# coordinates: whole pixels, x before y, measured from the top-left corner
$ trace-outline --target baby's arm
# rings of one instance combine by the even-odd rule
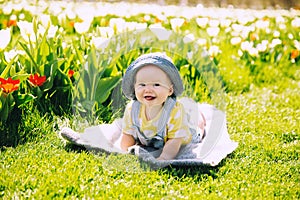
[[[128,149],[128,147],[133,146],[135,144],[135,140],[132,135],[126,134],[127,133],[122,133],[121,142],[121,148],[122,150],[127,151]]]
[[[170,160],[176,157],[178,153],[182,143],[182,138],[172,138],[174,139],[169,139],[165,144],[165,145],[161,154],[157,159],[160,160]]]

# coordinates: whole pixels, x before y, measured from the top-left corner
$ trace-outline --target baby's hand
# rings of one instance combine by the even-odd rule
[[[165,158],[160,156],[160,157],[157,158],[157,160],[168,160],[166,159]]]

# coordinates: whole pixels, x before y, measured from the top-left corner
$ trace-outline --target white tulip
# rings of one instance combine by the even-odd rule
[[[239,24],[232,24],[232,26],[231,26],[233,30],[233,31],[237,32],[241,32],[243,30],[244,26]]]
[[[219,20],[213,19],[212,18],[209,22],[209,26],[212,27],[218,27],[220,23]]]
[[[50,38],[54,38],[58,29],[58,26],[55,26],[51,25],[48,31],[48,33],[47,37]]]
[[[6,28],[8,29],[4,29],[0,30],[0,51],[1,51],[6,48],[9,43],[11,39],[11,33],[10,29]]]
[[[175,49],[177,45],[176,43],[172,42],[171,41],[168,45],[168,48],[171,49]]]
[[[58,29],[58,26],[56,26],[50,25],[49,30],[48,28],[47,38],[54,38]],[[40,25],[39,24],[38,30],[39,34],[44,35],[46,30],[44,26]]]
[[[208,29],[206,30],[209,36],[213,37],[217,36],[220,30],[220,28],[218,27],[208,27],[210,28],[206,28]]]
[[[258,50],[255,48],[253,47],[248,50],[248,51],[250,55],[254,57],[258,57]]]
[[[205,46],[207,44],[207,40],[204,38],[199,38],[197,41],[197,43],[201,46]]]
[[[148,21],[152,18],[148,15],[145,15],[144,18],[145,21]]]
[[[245,16],[244,14],[242,17],[242,15],[238,18],[238,22],[243,25],[244,25],[250,22],[252,22],[256,19],[252,16],[250,15]]]
[[[227,19],[221,19],[220,23],[221,27],[227,27],[225,28],[229,27],[232,22],[231,20]]]
[[[236,45],[240,43],[241,43],[241,38],[239,37],[233,37],[233,39],[232,37],[230,41],[232,45]]]
[[[123,31],[125,28],[126,21],[122,18],[111,18],[109,23],[109,27],[113,28],[114,31],[115,29],[117,33],[119,33],[123,32]]]
[[[2,6],[4,5],[1,5],[2,9],[2,12],[6,15],[10,15],[13,9],[13,3],[9,2],[10,3],[5,4],[3,8]]]
[[[49,15],[41,14],[43,15],[39,15],[39,20],[44,27],[47,28],[51,23],[50,15]]]
[[[196,21],[199,27],[200,26],[201,28],[205,28],[207,26],[209,19],[207,18],[196,18]]]
[[[149,28],[155,35],[160,41],[164,41],[168,40],[172,33],[172,31],[166,29],[160,25],[156,24],[157,25],[150,25]]]
[[[152,40],[153,39],[149,36],[143,35],[143,36],[139,38],[142,45],[143,44],[144,44]]]
[[[108,46],[109,42],[109,39],[105,37],[92,37],[91,42],[91,44],[95,46],[96,48],[100,50],[100,49],[104,49]]]
[[[172,29],[172,30],[176,31],[180,30],[179,29],[183,24],[185,20],[181,18],[172,18],[170,21]]]
[[[278,27],[279,27],[280,30],[285,30],[286,29],[286,25],[281,23],[280,23]]]
[[[58,16],[61,12],[62,14],[62,4],[58,3],[52,3],[48,5],[48,7],[49,13],[50,13],[55,16]]]
[[[209,55],[213,56],[213,57],[217,55],[221,52],[218,46],[214,45],[212,45],[209,49],[208,53],[209,51]]]
[[[267,49],[267,44],[265,43],[259,43],[258,45],[257,43],[256,49],[260,52],[265,52]]]
[[[291,25],[295,28],[296,28],[300,27],[300,17],[298,17],[294,18],[291,22]]]
[[[82,34],[86,33],[86,31],[87,33],[89,29],[91,24],[90,24],[89,20],[88,22],[86,21],[82,22],[78,22],[74,23],[74,27],[77,33]]]
[[[194,34],[191,33],[189,34],[185,36],[184,35],[183,42],[185,43],[189,43],[194,41],[195,39],[195,38]]]
[[[276,38],[277,39],[274,39],[271,41],[270,48],[273,48],[278,45],[282,44],[282,41],[280,39]]]
[[[65,15],[70,19],[75,19],[76,18],[76,14],[75,13],[71,8],[67,7],[65,11]]]
[[[253,46],[253,42],[245,41],[241,43],[241,50],[245,51],[249,51]]]
[[[285,23],[285,19],[280,15],[279,14],[276,18],[276,23]]]
[[[23,13],[22,12],[19,16],[19,20],[23,20],[25,18],[25,14]]]
[[[26,53],[24,51],[20,50],[13,50],[15,49],[11,50],[8,52],[4,52],[4,56],[6,61],[9,62],[14,59],[19,55],[25,55]]]
[[[267,21],[262,20],[258,20],[258,22],[257,20],[255,24],[258,29],[267,29],[269,26],[269,21],[265,20]]]
[[[280,36],[280,32],[278,31],[274,31],[273,33],[273,37],[278,38]]]
[[[125,25],[125,29],[128,31],[138,30],[141,29],[146,29],[147,27],[147,23],[130,22],[126,22]]]
[[[110,38],[114,35],[114,31],[112,27],[97,27],[98,31],[99,31],[101,36],[103,37]]]
[[[238,52],[238,54],[240,57],[243,56],[243,51],[239,49]]]
[[[17,20],[17,16],[15,15],[11,15],[10,18],[10,20]]]
[[[190,59],[194,58],[193,57],[193,51],[189,51],[187,54],[187,58]]]
[[[293,42],[296,49],[299,50],[300,50],[300,41],[296,40],[293,41]]]
[[[29,42],[29,39],[31,42],[35,42],[36,40],[35,34],[33,28],[33,23],[25,21],[20,21],[17,23],[20,30],[21,35],[25,41]]]

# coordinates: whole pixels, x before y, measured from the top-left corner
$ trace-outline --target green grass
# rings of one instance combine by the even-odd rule
[[[122,155],[96,155],[81,149],[66,145],[57,137],[56,124],[58,120],[49,116],[40,117],[38,112],[32,112],[22,117],[27,128],[22,134],[28,134],[27,141],[14,147],[2,148],[0,156],[0,197],[4,199],[76,199],[149,199],[268,199],[300,199],[299,174],[300,170],[299,163],[300,95],[299,82],[288,81],[285,88],[279,89],[275,86],[267,86],[263,88],[251,87],[249,92],[241,94],[227,93],[227,112],[228,126],[232,139],[240,143],[238,149],[224,160],[216,167],[175,168],[171,167],[155,171],[150,170],[139,162],[135,157]]]

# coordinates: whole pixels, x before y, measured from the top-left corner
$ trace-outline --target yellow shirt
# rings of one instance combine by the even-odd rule
[[[183,105],[177,101],[171,112],[166,127],[166,132],[164,140],[166,141],[172,138],[183,138],[183,144],[188,144],[191,140],[192,136],[190,132],[186,115]],[[157,135],[158,127],[158,122],[160,118],[161,112],[152,120],[147,120],[145,113],[145,106],[141,104],[141,107],[139,115],[140,129],[147,138],[151,138]],[[143,137],[138,135],[135,128],[133,126],[131,115],[132,105],[133,101],[128,104],[125,110],[124,114],[122,128],[123,126],[123,133],[131,135],[135,138],[139,138],[140,142],[145,145],[146,143]]]

